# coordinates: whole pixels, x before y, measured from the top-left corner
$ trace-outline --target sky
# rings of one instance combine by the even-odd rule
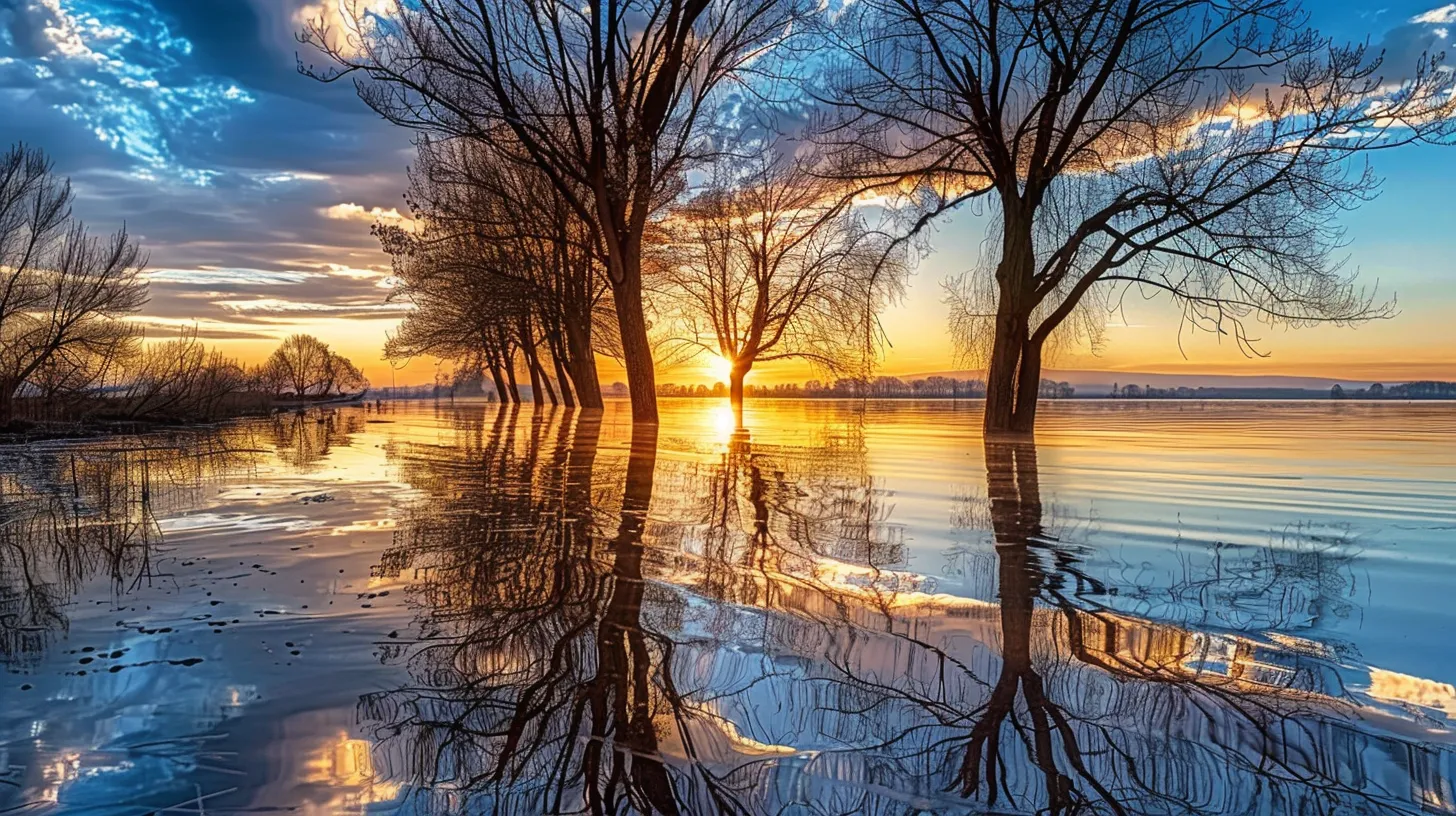
[[[261,360],[283,337],[301,330],[317,335],[357,363],[376,386],[431,381],[435,361],[422,359],[396,371],[380,357],[385,334],[397,324],[404,306],[389,302],[388,261],[369,232],[372,222],[402,217],[406,170],[412,158],[411,134],[386,123],[366,108],[348,84],[324,85],[298,73],[299,61],[319,63],[295,37],[302,24],[342,0],[0,0],[0,142],[41,146],[77,190],[76,213],[98,232],[126,226],[150,254],[151,301],[142,318],[150,338],[165,339],[188,327],[245,361]],[[1068,348],[1051,362],[1057,368],[1198,374],[1302,375],[1361,381],[1456,378],[1456,229],[1452,229],[1451,202],[1456,185],[1456,148],[1411,148],[1378,155],[1374,167],[1385,179],[1382,196],[1348,216],[1350,263],[1399,308],[1395,317],[1358,328],[1265,329],[1259,359],[1209,335],[1180,332],[1175,306],[1133,297],[1108,319],[1105,345],[1098,353]],[[933,251],[916,269],[904,298],[882,317],[890,340],[882,370],[899,375],[959,369],[947,333],[942,281],[976,264],[984,224],[969,210],[941,220],[930,237]],[[1456,5],[1396,0],[1377,5],[1349,0],[1307,2],[1316,25],[1339,37],[1384,46],[1394,61],[1440,46],[1456,26]],[[756,382],[802,380],[812,372],[787,364],[755,372]],[[664,381],[693,382],[713,377],[707,362],[661,372]]]

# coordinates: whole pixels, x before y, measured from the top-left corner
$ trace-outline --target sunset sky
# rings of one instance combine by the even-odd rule
[[[372,115],[346,85],[325,86],[297,74],[299,23],[340,0],[0,0],[0,139],[42,146],[77,188],[77,212],[97,230],[111,231],[124,221],[149,252],[152,300],[145,316],[149,337],[165,338],[188,325],[243,359],[258,360],[285,335],[301,330],[317,335],[360,365],[376,386],[431,380],[434,361],[422,360],[394,373],[379,356],[385,333],[398,322],[402,306],[386,303],[388,262],[368,232],[373,221],[400,217],[411,136]],[[1396,317],[1354,329],[1331,327],[1262,333],[1269,358],[1251,359],[1210,335],[1181,333],[1171,304],[1130,296],[1108,322],[1106,347],[1099,356],[1072,349],[1052,362],[1055,367],[1139,372],[1304,375],[1354,380],[1456,379],[1456,236],[1450,209],[1456,181],[1456,149],[1417,148],[1376,155],[1375,168],[1387,180],[1381,197],[1348,216],[1350,260],[1365,281],[1398,304]],[[959,367],[947,337],[942,280],[976,263],[984,226],[965,211],[940,222],[932,236],[934,251],[916,270],[906,298],[883,317],[893,346],[884,362],[886,374],[926,373]],[[1308,2],[1316,24],[1332,34],[1385,47],[1390,61],[1411,60],[1424,49],[1441,50],[1456,27],[1456,5],[1433,7],[1431,0],[1392,0],[1378,7],[1346,0]],[[804,367],[786,365],[757,371],[752,381],[802,380],[810,374]],[[662,372],[663,381],[690,382],[710,377],[706,362]]]

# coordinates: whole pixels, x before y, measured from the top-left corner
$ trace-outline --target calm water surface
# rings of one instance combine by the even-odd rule
[[[634,434],[624,404],[597,415],[419,403],[321,411],[174,434],[0,451],[0,813],[199,813],[1184,814],[1456,813],[1456,404],[1075,403],[1048,407],[1036,445],[984,442],[976,404],[756,402],[742,432],[717,402],[668,402],[659,431]]]

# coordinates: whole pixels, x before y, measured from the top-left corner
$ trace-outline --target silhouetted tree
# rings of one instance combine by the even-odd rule
[[[952,332],[961,349],[984,356],[988,366],[987,431],[1031,433],[1045,346],[1064,325],[1096,339],[1113,286],[1169,295],[1190,326],[1232,335],[1242,350],[1254,351],[1247,323],[1253,319],[1296,326],[1319,322],[1349,323],[1388,313],[1331,257],[1343,236],[1333,217],[1372,194],[1378,179],[1356,160],[1374,151],[1418,142],[1449,142],[1456,120],[1456,76],[1433,54],[1412,65],[1388,65],[1365,45],[1339,45],[1311,30],[1294,0],[1094,0],[1061,4],[1002,0],[871,0],[850,5],[831,32],[844,55],[832,72],[830,102],[839,113],[822,134],[846,178],[904,195],[919,216],[915,229],[964,201],[986,198],[994,229],[984,266],[951,283]]]
[[[511,164],[466,139],[421,143],[408,197],[416,227],[384,226],[376,228],[400,283],[390,297],[407,299],[416,306],[386,346],[387,355],[405,357],[432,354],[490,374],[502,399],[519,400],[513,381],[518,351],[524,359],[536,399],[557,399],[544,361],[550,360],[565,404],[602,408],[595,358],[597,351],[614,352],[608,344],[616,335],[603,269],[594,260],[580,221],[538,170]]]
[[[295,334],[285,339],[263,364],[259,373],[259,379],[276,393],[290,393],[299,398],[354,392],[368,387],[368,383],[360,371],[348,360],[333,352],[328,345],[317,338],[307,334]]]
[[[799,357],[836,374],[854,368],[866,351],[863,338],[877,336],[877,310],[902,282],[903,264],[883,262],[890,247],[845,197],[838,195],[834,182],[816,175],[807,163],[758,143],[744,148],[759,155],[735,164],[720,164],[709,187],[676,210],[668,228],[670,247],[664,260],[671,298],[678,304],[679,338],[693,349],[714,353],[730,363],[729,397],[741,420],[745,377],[758,363]]]
[[[128,361],[122,374],[123,382],[116,396],[122,413],[130,417],[161,417],[189,420],[209,420],[221,418],[225,401],[236,397],[253,385],[245,369],[236,361],[228,358],[216,349],[209,351],[198,338],[194,330],[174,340],[150,344]]]
[[[419,130],[471,139],[516,164],[538,167],[585,226],[612,288],[634,419],[656,422],[654,364],[643,297],[643,244],[655,212],[677,194],[685,170],[699,157],[707,107],[716,88],[748,68],[764,71],[767,50],[794,31],[792,24],[809,5],[795,0],[630,0],[546,8],[528,0],[392,0],[382,5],[352,5],[341,31],[316,21],[304,35],[339,67],[310,74],[329,81],[355,75],[362,99],[390,121]]]
[[[137,334],[133,325],[121,319],[136,313],[147,300],[147,287],[141,273],[147,261],[124,228],[105,240],[91,236],[84,225],[71,216],[72,192],[68,181],[55,176],[52,165],[39,150],[17,145],[0,157],[0,426],[14,419],[16,399],[28,384],[52,391],[62,386],[74,392],[92,387],[103,373],[115,369],[114,360],[134,349]]]

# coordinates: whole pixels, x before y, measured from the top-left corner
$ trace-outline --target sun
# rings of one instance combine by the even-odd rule
[[[727,384],[731,378],[732,362],[718,354],[709,354],[704,362],[703,371],[716,382]]]

